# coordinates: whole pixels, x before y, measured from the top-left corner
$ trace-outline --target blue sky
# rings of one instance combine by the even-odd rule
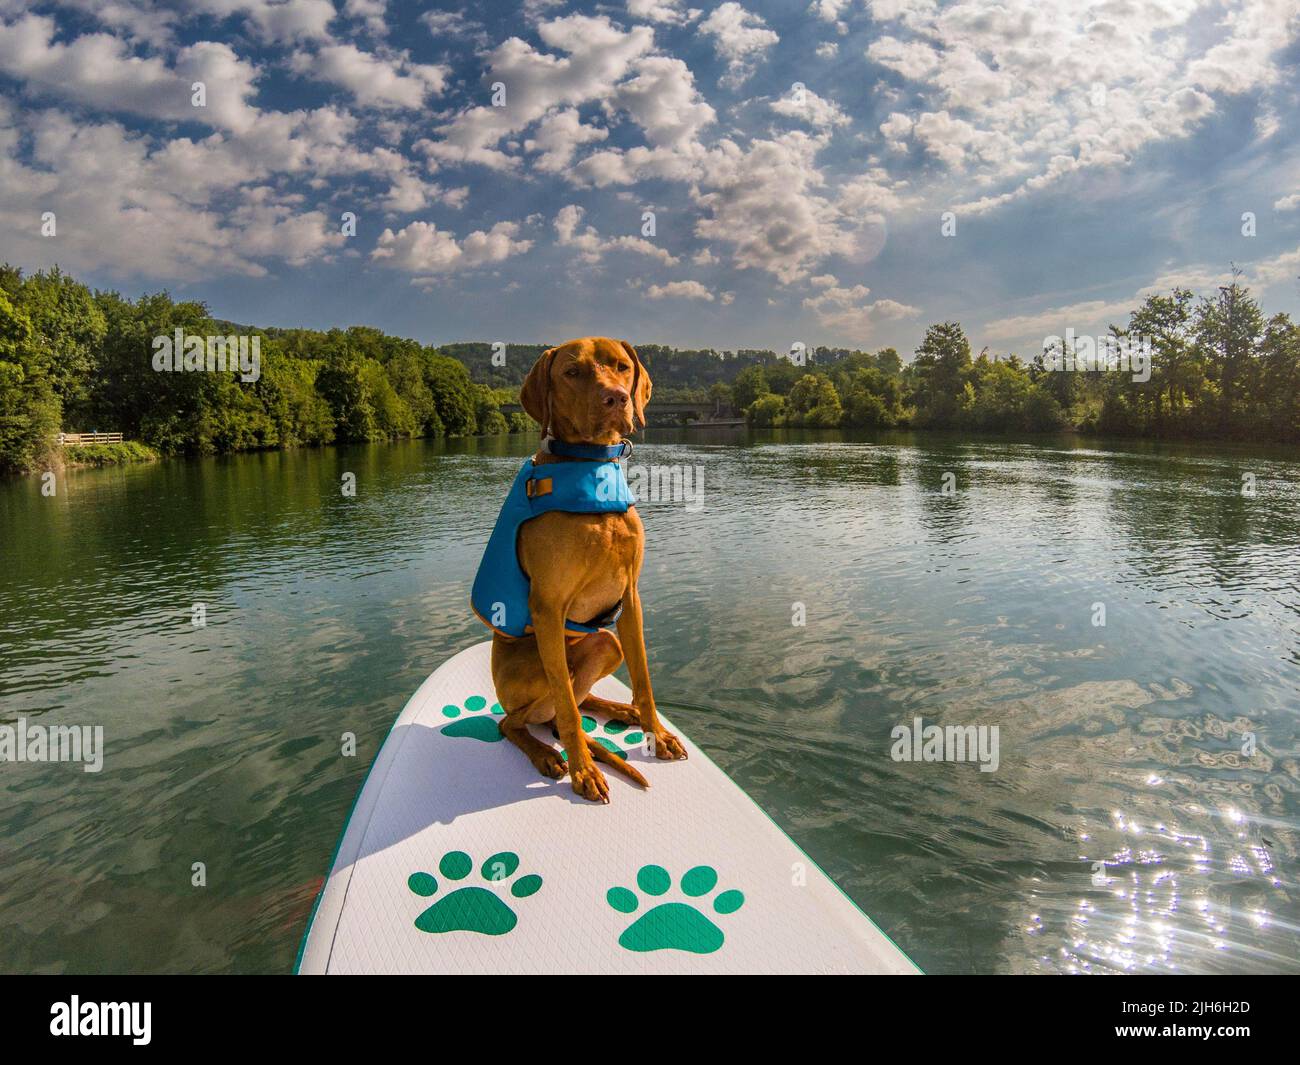
[[[1105,331],[1148,293],[1181,284],[1209,294],[1236,262],[1268,310],[1300,311],[1300,0],[1246,0],[1228,5],[1187,0],[972,0],[744,0],[740,2],[523,0],[478,7],[376,0],[0,0],[0,257],[29,269],[57,263],[93,285],[203,299],[218,316],[267,326],[368,324],[433,343],[469,339],[539,342],[597,333],[689,347],[788,349],[793,342],[912,351],[929,322],[959,319],[978,348],[1034,354],[1048,333]],[[41,235],[44,212],[55,213],[55,235]],[[342,232],[344,211],[356,214],[356,235]],[[194,83],[204,84],[206,106],[193,106]]]

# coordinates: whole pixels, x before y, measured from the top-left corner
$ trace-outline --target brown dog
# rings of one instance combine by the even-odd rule
[[[545,512],[520,526],[516,556],[530,582],[529,605],[533,621],[533,633],[519,638],[493,635],[492,670],[498,701],[505,711],[500,732],[523,750],[541,774],[559,779],[567,768],[558,751],[534,737],[527,724],[553,721],[566,751],[573,790],[590,801],[609,802],[608,783],[594,762],[599,759],[646,787],[645,778],[633,767],[598,744],[588,742],[581,723],[581,710],[594,710],[643,729],[659,759],[685,759],[685,746],[658,721],[649,675],[638,586],[645,532],[634,507],[623,513]],[[541,354],[521,388],[521,406],[553,437],[566,443],[616,445],[643,420],[652,382],[633,347],[624,341],[595,337],[570,341]],[[589,694],[594,682],[616,670],[626,651],[633,705],[614,702]],[[597,618],[621,602],[616,637],[606,629],[582,636],[565,630],[565,619]],[[540,452],[533,459],[538,464],[576,460]]]

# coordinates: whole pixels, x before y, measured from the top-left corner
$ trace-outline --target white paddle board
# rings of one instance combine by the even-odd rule
[[[631,759],[652,786],[646,791],[606,765],[610,804],[591,803],[574,794],[569,781],[541,777],[519,749],[499,736],[488,641],[459,653],[429,677],[406,705],[383,745],[360,792],[310,921],[297,966],[300,973],[915,973],[919,970],[758,807],[674,725],[664,721],[689,750],[686,761],[661,762],[648,752],[639,730],[588,712],[583,718],[588,737]],[[596,684],[595,693],[613,701],[630,702],[628,688],[611,676]],[[532,726],[537,737],[560,748],[549,726]]]

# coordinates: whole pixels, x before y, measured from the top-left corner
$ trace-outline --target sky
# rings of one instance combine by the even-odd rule
[[[594,334],[686,347],[789,349],[795,343],[913,351],[929,323],[958,320],[979,349],[1032,357],[1052,333],[1098,334],[1120,323],[1145,295],[1181,285],[1209,295],[1236,264],[1268,312],[1300,309],[1300,0],[970,0],[703,0],[507,0],[466,6],[379,0],[0,0],[0,259],[31,270],[57,264],[95,287],[204,300],[215,316],[257,326],[372,326],[430,343],[470,340],[541,343]]]

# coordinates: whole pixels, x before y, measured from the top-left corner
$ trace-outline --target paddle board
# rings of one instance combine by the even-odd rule
[[[358,796],[303,940],[297,968],[300,973],[917,973],[918,969],[682,730],[663,720],[688,748],[688,761],[655,760],[638,729],[590,713],[583,716],[588,738],[633,761],[652,786],[646,791],[606,765],[610,804],[592,804],[573,793],[569,781],[544,778],[496,728],[502,712],[493,695],[489,640],[464,650],[433,673],[410,699],[384,743]],[[629,703],[630,691],[611,676],[595,685],[595,694]],[[560,748],[549,726],[532,726],[537,737]]]

